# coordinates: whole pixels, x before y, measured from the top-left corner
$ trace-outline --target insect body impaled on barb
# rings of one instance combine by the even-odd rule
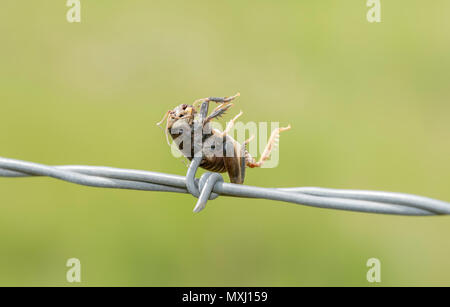
[[[273,131],[266,147],[259,161],[255,160],[246,149],[246,145],[253,139],[253,136],[242,144],[241,144],[228,135],[237,119],[243,114],[242,111],[231,120],[227,125],[224,131],[212,129],[211,125],[211,121],[220,117],[233,106],[232,101],[240,95],[239,93],[229,97],[211,97],[197,100],[192,105],[184,104],[178,106],[172,110],[169,110],[158,125],[160,125],[166,121],[166,125],[165,132],[167,141],[170,146],[169,134],[182,153],[187,159],[192,160],[195,156],[202,155],[202,160],[200,167],[212,172],[222,173],[227,172],[232,183],[240,184],[244,183],[246,167],[253,168],[262,166],[269,157],[278,139],[281,132],[289,130],[292,127],[278,128]],[[209,105],[210,101],[220,104],[208,116]],[[200,110],[196,111],[199,104]]]

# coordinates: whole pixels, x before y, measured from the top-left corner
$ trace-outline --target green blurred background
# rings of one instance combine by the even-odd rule
[[[82,23],[67,23],[65,1],[3,0],[0,12],[0,156],[43,163],[100,165],[184,174],[187,168],[171,155],[161,130],[154,125],[168,108],[203,97],[242,94],[233,113],[244,110],[243,121],[275,121],[292,124],[293,130],[282,135],[279,168],[247,171],[246,184],[271,187],[306,186],[383,190],[412,193],[450,201],[450,32],[450,1],[382,1],[382,23],[367,23],[365,1],[147,1],[82,0]],[[78,257],[82,265],[82,285],[217,286],[247,286],[366,285],[366,259],[373,257],[381,259],[382,285],[450,285],[450,217],[397,217],[319,209],[270,201],[223,198],[211,202],[202,214],[192,214],[195,199],[188,195],[97,189],[74,185],[47,178],[0,179],[0,285],[66,285],[66,259]]]

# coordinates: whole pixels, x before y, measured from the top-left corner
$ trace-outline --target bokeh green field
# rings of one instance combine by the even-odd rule
[[[248,170],[246,184],[270,187],[307,186],[382,190],[411,193],[450,201],[450,1],[382,1],[382,23],[367,23],[365,1],[137,1],[82,0],[82,23],[67,23],[65,1],[2,0],[0,16],[0,156],[56,165],[65,164],[103,165],[184,174],[187,168],[171,155],[161,130],[154,125],[168,108],[206,96],[242,94],[228,118],[242,108],[244,121],[278,121],[294,128],[281,137],[279,166],[274,169]],[[263,200],[221,198],[209,203],[205,212],[192,214],[195,198],[185,195],[88,188],[46,178],[0,179],[0,285],[67,286],[65,260],[74,257],[82,260],[82,285],[155,286],[245,286],[366,285],[366,260],[374,256],[382,261],[382,285],[450,285],[450,217],[401,217],[327,210]]]

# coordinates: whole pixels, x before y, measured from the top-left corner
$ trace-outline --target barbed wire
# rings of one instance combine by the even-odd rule
[[[222,176],[216,173],[204,173],[199,180],[195,176],[201,162],[202,157],[195,157],[190,164],[186,177],[163,173],[98,166],[69,165],[63,166],[53,166],[0,157],[0,177],[6,177],[17,178],[35,176],[45,176],[85,186],[104,188],[183,193],[188,193],[199,199],[198,200],[193,212],[199,212],[205,208],[208,200],[212,200],[220,196],[275,200],[285,202],[322,208],[372,213],[417,216],[442,215],[450,214],[450,203],[425,197],[410,194],[375,191],[332,189],[312,187],[280,188],[270,188],[224,183]]]

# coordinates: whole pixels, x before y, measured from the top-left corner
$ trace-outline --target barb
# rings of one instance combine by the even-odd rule
[[[322,208],[372,213],[419,216],[438,215],[445,215],[450,214],[450,203],[425,197],[408,194],[376,191],[343,190],[309,187],[287,188],[266,188],[225,183],[219,174],[211,173],[206,173],[199,179],[194,178],[202,158],[195,158],[191,164],[186,177],[162,173],[97,166],[49,166],[35,163],[0,157],[0,177],[15,177],[46,176],[77,184],[93,187],[183,193],[191,194],[199,199],[193,211],[198,213],[205,208],[207,201],[221,196],[266,199]]]

